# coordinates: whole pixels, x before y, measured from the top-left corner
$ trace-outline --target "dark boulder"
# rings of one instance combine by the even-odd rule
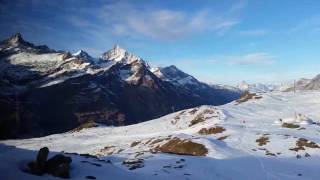
[[[40,149],[37,155],[36,161],[30,162],[28,165],[30,169],[30,173],[37,175],[43,175],[45,173],[45,169],[47,158],[49,153],[49,149],[46,147],[44,147]]]
[[[62,164],[61,164],[54,169],[52,169],[53,171],[49,174],[51,174],[56,177],[66,178],[70,178],[70,176],[69,172],[70,168],[69,164],[64,163]]]
[[[62,164],[70,164],[72,161],[73,160],[69,157],[65,156],[61,154],[57,154],[59,155],[56,155],[49,159],[46,164],[46,168],[48,172],[49,173],[53,173],[55,170],[56,169]]]
[[[40,149],[38,153],[36,161],[38,168],[42,171],[46,170],[45,169],[45,167],[47,159],[49,153],[49,149],[46,147],[44,147]]]
[[[66,178],[70,178],[69,169],[70,171],[70,164],[72,161],[71,157],[63,156],[65,155],[59,154],[54,156],[48,160],[47,159],[49,153],[49,149],[46,147],[40,149],[37,155],[36,161],[33,161],[28,164],[29,170],[26,172],[28,172],[35,175],[42,175],[46,173],[50,174],[56,177]]]

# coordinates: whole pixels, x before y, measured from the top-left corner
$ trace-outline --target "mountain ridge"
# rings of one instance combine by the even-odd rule
[[[163,80],[153,73],[148,63],[139,57],[117,46],[106,52],[98,59],[93,58],[87,53],[83,51],[73,54],[67,51],[42,50],[42,46],[36,46],[30,43],[23,45],[13,45],[6,43],[1,43],[0,60],[1,67],[0,76],[2,76],[0,98],[1,102],[0,106],[7,110],[0,113],[4,118],[0,123],[0,128],[6,129],[0,134],[2,138],[27,136],[25,137],[39,136],[67,131],[89,121],[93,121],[114,126],[133,124],[162,116],[171,112],[200,105],[218,105],[226,103],[238,98],[240,93],[212,87],[194,79],[195,84],[176,85],[177,79],[172,79]],[[185,74],[180,78],[193,77],[175,68],[178,74]],[[12,37],[24,42],[21,35]],[[20,106],[17,110],[16,103]]]

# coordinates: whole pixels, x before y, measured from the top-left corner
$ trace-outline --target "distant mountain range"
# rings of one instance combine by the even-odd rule
[[[235,88],[241,91],[259,92],[261,93],[275,91],[281,91],[285,92],[297,90],[303,91],[308,90],[320,90],[320,74],[311,79],[302,78],[296,81],[278,84],[264,84],[260,83],[250,84],[244,81],[238,84]]]
[[[286,91],[303,90],[320,90],[320,74],[314,77],[315,78],[309,79],[303,78],[286,86],[285,88],[282,88],[282,91]]]
[[[172,112],[201,105],[222,105],[240,97],[241,91],[220,86],[207,84],[199,81],[195,78],[174,66],[164,67],[151,67],[141,58],[116,45],[110,50],[104,53],[98,58],[91,57],[87,52],[81,50],[73,54],[66,51],[57,51],[44,46],[37,46],[24,40],[20,34],[16,34],[0,43],[0,117],[0,138],[8,138],[38,136],[67,131],[89,121],[115,126],[132,124],[156,118]]]
[[[244,81],[242,82],[235,87],[242,91],[257,92],[269,92],[275,90],[277,86],[272,84],[263,84],[261,83],[249,84],[246,82]]]

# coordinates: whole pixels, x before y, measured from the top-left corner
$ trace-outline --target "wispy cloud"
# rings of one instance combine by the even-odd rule
[[[269,54],[267,53],[260,52],[256,53],[252,53],[244,55],[238,56],[234,56],[227,58],[229,59],[229,63],[233,65],[270,65],[275,63],[275,58]]]
[[[245,30],[239,31],[239,34],[243,36],[263,36],[268,34],[269,32],[270,34],[270,31],[265,29],[253,29],[251,30]]]
[[[303,31],[305,33],[310,33],[319,32],[320,26],[320,16],[318,15],[319,16],[310,17],[300,22],[295,26],[288,30],[290,31],[287,32],[292,33],[299,32]]]
[[[237,13],[243,10],[248,4],[248,0],[240,0],[232,4],[230,8],[228,9],[227,14],[232,14]]]
[[[241,21],[234,15],[234,12],[244,8],[245,4],[242,3],[233,5],[223,13],[219,13],[215,12],[211,9],[201,9],[191,12],[161,8],[139,6],[135,6],[134,3],[124,2],[117,2],[109,3],[97,9],[91,14],[93,19],[97,20],[101,23],[98,25],[101,31],[110,32],[116,35],[126,37],[145,37],[160,40],[174,40],[204,32],[211,32],[217,34],[223,34],[229,29],[238,24]],[[82,16],[78,17],[73,15],[66,18],[73,25],[79,27],[89,26],[90,22]],[[98,27],[93,27],[97,29]]]
[[[91,26],[93,26],[93,23],[92,23],[88,20],[82,17],[74,15],[71,15],[67,17],[66,20],[73,25],[81,28],[85,28]]]

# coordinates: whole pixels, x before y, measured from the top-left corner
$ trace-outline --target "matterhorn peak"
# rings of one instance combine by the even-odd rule
[[[240,84],[237,85],[237,88],[243,91],[246,91],[250,89],[248,88],[250,88],[248,83],[247,82],[243,80]]]

